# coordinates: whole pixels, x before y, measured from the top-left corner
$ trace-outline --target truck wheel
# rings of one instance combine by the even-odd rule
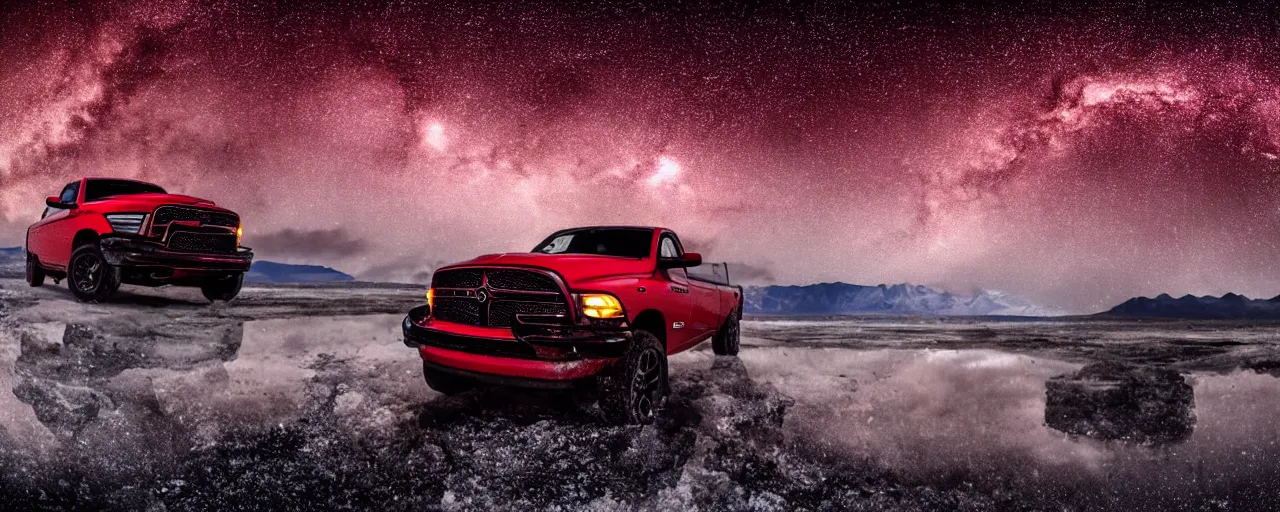
[[[723,326],[714,336],[712,344],[713,352],[717,355],[722,355],[735,356],[739,353],[740,345],[740,328],[738,315],[735,313],[729,315]]]
[[[431,368],[424,361],[423,368],[424,379],[430,388],[447,396],[455,395],[469,390],[474,388],[474,382],[469,379]]]
[[[80,246],[73,251],[68,268],[68,285],[73,294],[80,302],[101,302],[120,288],[121,280],[121,272],[118,268],[107,263],[99,246],[95,243]]]
[[[38,260],[35,255],[28,252],[26,254],[26,270],[25,275],[27,283],[32,287],[38,287],[43,285],[45,278],[45,273],[43,268],[39,264]]]
[[[236,274],[236,275],[225,277],[207,282],[201,286],[201,291],[206,298],[211,301],[229,301],[235,298],[241,290],[243,284],[244,274]]]
[[[666,355],[662,343],[650,332],[638,330],[633,333],[631,345],[620,361],[602,377],[600,405],[607,419],[613,424],[648,424],[654,421],[657,409],[666,395],[668,371]]]

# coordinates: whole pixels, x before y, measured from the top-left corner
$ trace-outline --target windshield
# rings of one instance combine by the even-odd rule
[[[107,197],[124,195],[150,193],[165,193],[164,189],[156,185],[140,182],[124,180],[87,180],[85,195],[85,201],[90,202],[100,200]]]
[[[645,258],[649,256],[654,231],[648,229],[630,228],[590,228],[586,229],[559,232],[544,240],[533,252],[552,254],[590,254],[639,258]]]

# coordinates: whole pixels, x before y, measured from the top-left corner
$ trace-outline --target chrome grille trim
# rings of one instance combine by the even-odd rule
[[[148,215],[143,213],[111,213],[104,216],[113,231],[135,234],[141,233],[142,229],[146,222]]]
[[[440,320],[482,327],[510,328],[518,315],[558,316],[567,319],[573,317],[569,291],[557,274],[545,270],[515,267],[466,267],[439,271],[432,278],[435,306],[432,315]],[[484,289],[486,298],[483,302],[477,299],[479,289]],[[515,289],[511,287],[524,287],[533,289]],[[498,278],[496,284],[492,276],[496,274]]]

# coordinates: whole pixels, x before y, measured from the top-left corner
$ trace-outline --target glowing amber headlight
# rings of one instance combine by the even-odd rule
[[[429,307],[434,308],[434,288],[429,288],[426,293],[426,297]]]
[[[236,234],[237,246],[239,248],[243,233],[243,229],[242,225],[239,225],[236,230]]]
[[[581,296],[582,312],[587,317],[604,319],[621,317],[623,313],[622,305],[616,297],[608,294],[584,294]]]

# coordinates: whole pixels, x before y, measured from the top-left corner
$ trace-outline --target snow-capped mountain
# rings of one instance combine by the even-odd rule
[[[765,286],[747,287],[744,291],[744,312],[749,314],[804,315],[848,314],[928,315],[945,316],[1047,316],[1064,315],[1063,311],[1039,306],[1022,297],[1000,291],[983,291],[971,296],[959,295],[919,285],[904,284],[867,286],[838,282],[799,286]]]

